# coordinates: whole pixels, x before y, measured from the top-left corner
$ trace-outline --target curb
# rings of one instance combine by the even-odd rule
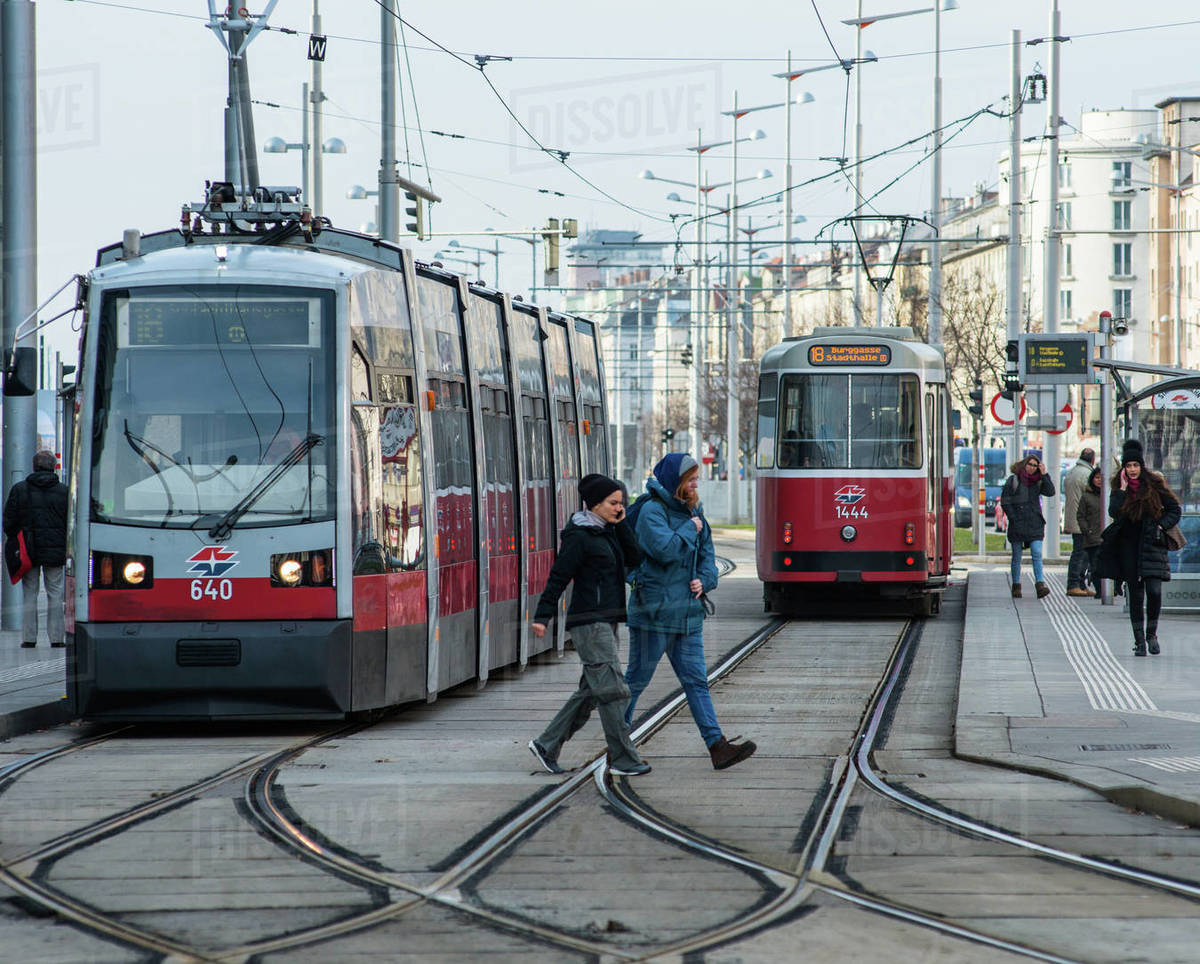
[[[59,701],[24,708],[0,715],[0,740],[6,740],[38,730],[67,723],[76,718],[69,700],[64,697]]]

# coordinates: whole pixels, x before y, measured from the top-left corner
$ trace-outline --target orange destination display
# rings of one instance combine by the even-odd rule
[[[883,344],[818,344],[810,347],[808,351],[808,360],[811,365],[849,365],[888,366],[891,361],[891,347]]]

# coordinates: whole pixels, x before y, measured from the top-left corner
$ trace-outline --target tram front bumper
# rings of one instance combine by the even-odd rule
[[[352,621],[348,620],[312,620],[291,622],[269,621],[106,623],[76,623],[68,670],[68,683],[76,712],[84,718],[155,720],[210,719],[282,719],[343,717],[351,708]]]

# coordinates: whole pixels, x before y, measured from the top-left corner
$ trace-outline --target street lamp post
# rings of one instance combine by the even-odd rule
[[[311,142],[308,137],[308,124],[306,115],[302,127],[302,140],[298,142],[289,142],[280,137],[269,137],[263,144],[263,152],[267,154],[282,154],[294,150],[300,151],[302,158],[302,170],[301,189],[314,214],[319,213],[312,195],[309,194],[310,162],[310,153],[314,158],[322,154],[344,154],[348,153],[345,141],[336,137],[327,138],[320,146],[320,151],[315,150],[315,141]],[[313,164],[312,174],[314,182],[318,172]]]
[[[858,0],[858,17],[841,21],[857,28],[857,58],[862,58],[862,31],[876,21],[900,18],[932,12],[934,16],[933,140],[932,151],[932,199],[930,223],[933,229],[934,241],[930,255],[929,314],[929,344],[941,345],[942,312],[940,304],[942,277],[942,258],[937,238],[941,223],[941,137],[940,12],[958,9],[957,0],[943,0],[932,7],[864,17],[862,10],[862,0]],[[854,178],[855,214],[860,212],[863,202],[861,183],[862,145],[862,92],[860,75],[856,77],[855,110],[855,174]],[[861,268],[856,262],[854,268],[854,301],[857,320],[861,325]]]

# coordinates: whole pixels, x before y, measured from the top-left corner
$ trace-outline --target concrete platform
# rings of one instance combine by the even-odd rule
[[[18,630],[0,630],[0,740],[69,721],[72,717],[66,697],[65,666],[65,648],[51,648],[43,624],[36,648],[22,648],[22,633]],[[47,598],[42,593],[39,611],[44,622]]]
[[[970,567],[954,748],[960,757],[1056,776],[1091,789],[1121,805],[1200,826],[1200,620],[1195,615],[1163,614],[1159,626],[1161,656],[1134,657],[1131,627],[1122,596],[1106,607],[1097,599],[1065,595],[1065,569],[1048,567],[1045,574],[1052,593],[1040,601],[1034,597],[1032,572],[1023,573],[1024,598],[1012,599],[1008,566]]]

